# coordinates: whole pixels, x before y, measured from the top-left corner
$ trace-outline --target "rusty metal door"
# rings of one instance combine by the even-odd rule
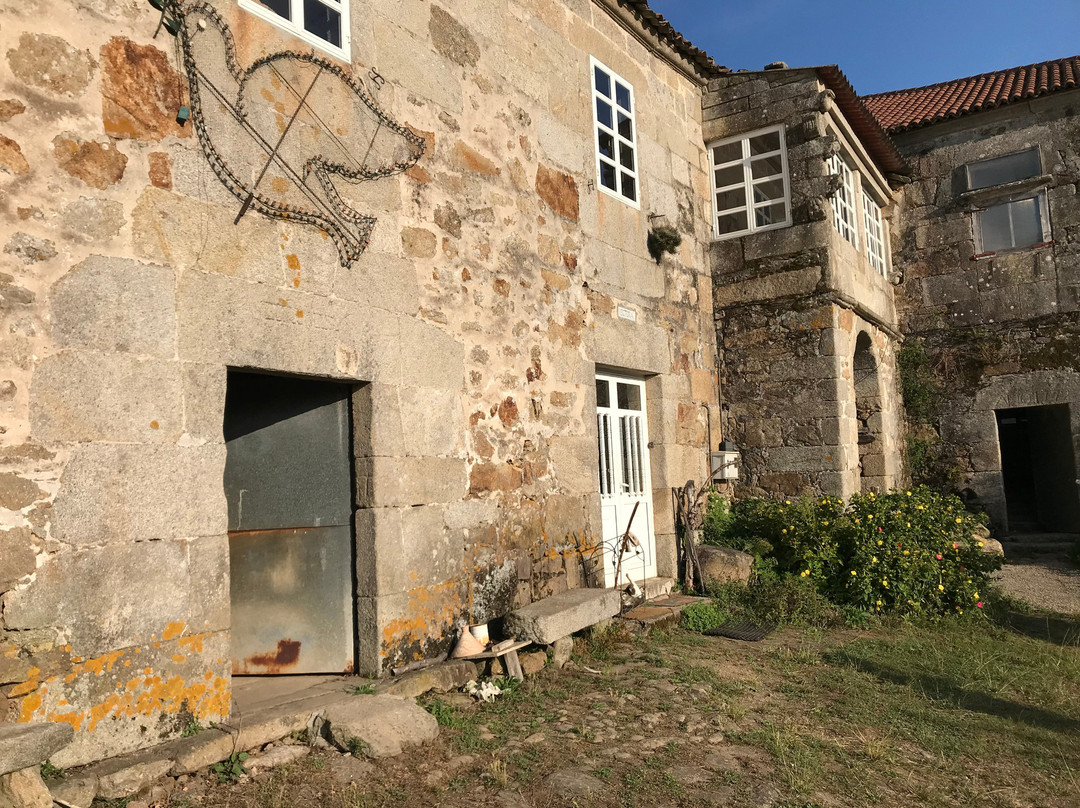
[[[354,666],[355,626],[352,517],[353,513],[350,408],[351,386],[336,383],[229,371],[225,413],[226,466],[224,480],[229,512],[233,667],[235,674],[269,674],[351,672]]]

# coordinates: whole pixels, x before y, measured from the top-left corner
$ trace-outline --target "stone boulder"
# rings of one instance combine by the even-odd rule
[[[0,776],[0,808],[52,808],[53,802],[50,792],[42,780],[37,765]]]
[[[359,695],[327,706],[325,715],[329,728],[330,739],[340,750],[351,751],[359,741],[364,753],[373,758],[399,755],[406,746],[422,744],[434,740],[438,735],[438,724],[435,717],[411,700],[389,695]]]
[[[70,743],[73,737],[73,731],[70,724],[56,723],[12,724],[0,725],[0,774],[7,774],[25,769],[38,767],[55,753]]]
[[[748,583],[753,563],[753,555],[732,548],[707,545],[701,545],[696,548],[703,584],[707,587],[714,585],[730,583]]]

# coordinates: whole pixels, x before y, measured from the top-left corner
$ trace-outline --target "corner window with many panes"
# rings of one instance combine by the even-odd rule
[[[862,195],[864,218],[864,227],[867,257],[872,267],[884,277],[887,271],[887,265],[885,247],[884,227],[882,219],[881,209],[864,189]]]
[[[308,44],[346,61],[350,61],[349,28],[349,9],[348,0],[239,0],[240,7],[281,28]]]
[[[841,184],[831,200],[834,214],[834,226],[843,238],[858,249],[858,220],[856,214],[856,185],[854,175],[844,159],[837,154],[831,157],[828,163],[831,173],[841,178]]]
[[[749,233],[791,225],[789,183],[783,127],[774,127],[709,144],[710,170],[714,220],[714,238],[724,239]]]
[[[596,158],[597,184],[601,191],[620,199],[635,207],[639,207],[639,194],[636,149],[635,112],[633,86],[595,59],[591,59],[594,121],[596,136]]]

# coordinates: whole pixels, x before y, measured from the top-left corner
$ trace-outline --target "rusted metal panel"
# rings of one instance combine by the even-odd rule
[[[232,372],[228,380],[225,429],[227,452],[224,480],[229,513],[233,658],[234,674],[264,674],[348,672],[353,669],[355,628],[352,521],[353,503],[349,398],[352,386],[321,381]]]
[[[233,670],[234,674],[279,674],[352,672],[354,624],[352,569],[352,532],[348,526],[239,532],[230,534]]]
[[[238,531],[350,524],[352,513],[351,454],[349,407],[350,385],[244,373],[230,373],[226,411],[225,437],[228,449],[224,479],[229,511],[229,531]]]

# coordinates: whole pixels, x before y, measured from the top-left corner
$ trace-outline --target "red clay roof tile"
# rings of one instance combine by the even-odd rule
[[[926,86],[864,96],[862,100],[886,130],[892,133],[927,125],[944,120],[1069,88],[1080,86],[1080,55],[997,71]]]

